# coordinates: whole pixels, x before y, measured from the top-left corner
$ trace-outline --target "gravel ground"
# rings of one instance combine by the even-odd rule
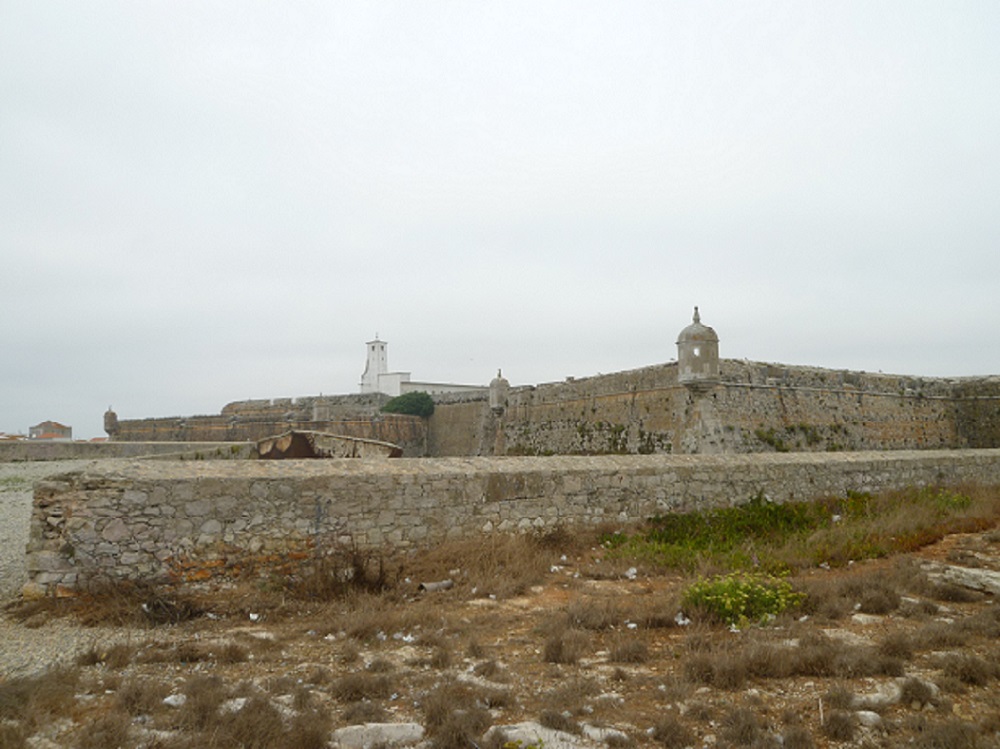
[[[8,600],[18,595],[26,580],[25,553],[28,536],[34,483],[47,476],[81,468],[91,461],[69,461],[0,463],[0,600]]]
[[[28,538],[33,486],[34,482],[47,476],[81,468],[92,461],[69,461],[0,463],[0,601],[8,602],[16,598],[26,580],[25,551]],[[107,637],[112,634],[94,629],[83,630],[66,622],[50,621],[41,627],[34,629],[9,621],[6,616],[0,614],[0,678],[37,671],[63,660],[70,659],[77,653],[92,646],[98,639]]]

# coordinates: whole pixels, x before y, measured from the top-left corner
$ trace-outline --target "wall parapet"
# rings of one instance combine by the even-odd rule
[[[78,586],[93,578],[188,582],[272,570],[336,544],[352,543],[365,547],[419,547],[449,538],[480,534],[528,532],[566,526],[635,522],[657,514],[740,504],[762,492],[776,502],[803,501],[818,497],[915,485],[969,483],[1000,485],[1000,450],[704,455],[653,455],[411,459],[374,463],[354,460],[180,463],[137,461],[97,463],[85,469],[53,477],[36,485],[28,550],[28,593],[45,594]]]

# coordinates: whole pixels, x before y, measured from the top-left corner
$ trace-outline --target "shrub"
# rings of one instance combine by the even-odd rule
[[[490,714],[480,706],[481,696],[471,686],[458,682],[450,682],[441,685],[426,695],[422,702],[425,721],[434,749],[467,749],[477,743],[481,734],[490,724]]]
[[[750,708],[740,707],[732,710],[725,715],[722,721],[722,737],[736,746],[750,746],[762,736],[764,729],[762,721]]]
[[[111,712],[85,724],[77,734],[77,746],[81,749],[107,749],[132,745],[130,730],[131,723],[130,716],[122,712]]]
[[[931,726],[917,738],[915,745],[918,749],[977,749],[990,745],[984,741],[980,741],[979,732],[973,724],[957,720],[952,720],[942,724]]]
[[[384,412],[411,415],[427,418],[433,414],[434,408],[434,401],[428,393],[421,391],[416,391],[403,394],[391,399],[380,409]]]
[[[578,734],[582,732],[581,726],[570,716],[565,713],[553,710],[542,710],[539,716],[539,724],[547,728],[567,733]]]
[[[727,575],[714,577],[697,581],[689,586],[683,594],[682,604],[696,612],[702,612],[710,618],[727,624],[742,626],[760,622],[800,603],[804,598],[803,594],[795,592],[787,581],[768,575],[759,575],[744,573],[734,573]]]
[[[829,738],[835,741],[844,742],[853,740],[857,726],[857,722],[855,717],[852,713],[841,710],[836,710],[830,713],[822,727],[823,733]]]
[[[546,662],[560,664],[576,664],[589,646],[590,638],[586,633],[580,630],[569,629],[553,634],[545,643],[543,657]]]
[[[795,725],[787,728],[782,735],[781,745],[782,749],[814,749],[815,744],[809,731],[803,726]]]
[[[341,701],[346,702],[353,702],[365,699],[380,698],[387,697],[390,693],[390,682],[384,675],[377,675],[369,673],[352,673],[339,678],[331,687],[331,694]]]
[[[388,713],[381,704],[365,700],[349,704],[344,710],[343,715],[343,719],[346,724],[352,724],[384,722],[388,717]]]
[[[633,638],[628,639],[618,638],[613,644],[610,650],[609,660],[614,663],[643,663],[647,661],[649,657],[649,650],[645,642],[641,640]]]
[[[286,742],[289,738],[280,712],[267,698],[260,696],[253,696],[240,710],[223,715],[213,730],[213,734],[218,745],[224,747],[239,747],[243,749],[268,749],[289,746]]]
[[[1000,675],[1000,666],[990,662],[977,655],[965,653],[960,655],[951,655],[944,660],[943,669],[945,675],[957,679],[964,684],[975,686],[984,686]]]
[[[673,714],[667,714],[657,722],[652,731],[653,739],[669,748],[676,747],[685,747],[694,744],[696,738],[692,730],[685,725]]]
[[[21,720],[29,728],[42,724],[52,716],[66,714],[69,705],[74,702],[76,686],[79,680],[79,671],[75,669],[57,668],[34,676],[18,677],[0,683],[0,719]]]

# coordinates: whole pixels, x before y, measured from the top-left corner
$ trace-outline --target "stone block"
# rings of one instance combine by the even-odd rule
[[[118,543],[130,537],[131,532],[128,526],[122,518],[116,517],[107,523],[100,532],[101,538],[110,543]]]
[[[195,518],[207,516],[212,510],[212,503],[205,499],[198,500],[185,503],[184,508],[185,514],[190,518]]]

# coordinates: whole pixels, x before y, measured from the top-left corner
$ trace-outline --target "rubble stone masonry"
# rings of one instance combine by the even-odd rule
[[[627,523],[663,513],[743,503],[761,492],[777,502],[802,501],[846,492],[964,481],[1000,485],[1000,449],[971,450],[705,455],[642,455],[364,460],[246,461],[102,461],[83,470],[53,477],[36,485],[27,561],[29,580],[25,593],[48,594],[75,588],[92,579],[146,579],[181,583],[253,573],[283,571],[335,545],[418,547],[456,536],[530,531],[604,523]]]

